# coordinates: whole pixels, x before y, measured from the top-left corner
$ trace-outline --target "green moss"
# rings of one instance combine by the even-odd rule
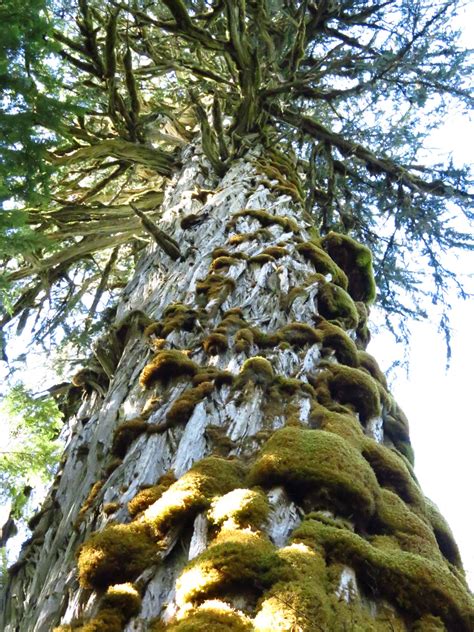
[[[289,254],[288,250],[285,248],[281,246],[269,246],[263,250],[262,254],[266,254],[269,255],[275,259],[279,259]]]
[[[100,480],[95,482],[92,486],[88,495],[86,499],[82,505],[75,523],[76,529],[81,524],[90,508],[93,506],[94,502],[102,488],[104,484],[104,480]]]
[[[323,351],[326,348],[334,349],[337,360],[341,363],[353,367],[357,367],[359,363],[357,348],[354,342],[346,333],[342,328],[321,318],[317,319],[316,329],[322,342]]]
[[[193,517],[197,512],[208,508],[214,496],[226,493],[241,486],[242,478],[242,472],[239,464],[235,461],[213,456],[204,459],[194,464],[192,468],[177,481],[167,489],[157,501],[146,509],[143,515],[144,521],[149,524],[155,537],[160,538],[172,524],[189,516]]]
[[[375,300],[376,294],[376,289],[372,265],[372,256],[369,249],[348,236],[330,231],[321,241],[321,245],[327,251],[330,256],[347,275],[349,282],[349,292],[355,301],[361,301],[367,303],[371,303]]]
[[[139,614],[141,607],[141,597],[136,587],[130,583],[116,584],[109,587],[100,604],[100,610],[108,609],[120,613],[125,621]]]
[[[448,628],[461,632],[471,631],[474,616],[473,601],[467,589],[448,568],[445,564],[423,558],[417,555],[394,549],[377,548],[361,537],[345,529],[334,528],[312,519],[306,520],[293,532],[292,541],[305,543],[319,550],[322,546],[326,553],[326,560],[342,562],[355,569],[358,579],[365,588],[379,597],[386,598],[402,610],[416,617],[430,614],[440,617]]]
[[[131,444],[142,434],[147,431],[148,423],[139,417],[123,422],[114,430],[111,451],[113,455],[121,459],[124,458]]]
[[[225,270],[234,265],[236,265],[241,262],[241,257],[238,258],[234,256],[219,256],[212,261],[210,268],[211,271],[215,272],[220,270],[225,269]]]
[[[361,425],[353,413],[348,412],[337,412],[330,410],[316,402],[312,402],[309,419],[309,425],[313,428],[319,428],[328,432],[334,433],[347,441],[355,448],[360,449],[364,442],[365,438]]]
[[[168,426],[174,426],[181,423],[181,424],[186,423],[192,415],[197,404],[207,397],[214,389],[214,384],[211,382],[202,382],[199,385],[186,390],[170,407],[166,415],[166,421]]]
[[[363,368],[376,380],[381,384],[384,389],[388,389],[387,381],[377,362],[373,356],[362,350],[357,351],[357,358],[361,368]]]
[[[370,464],[375,474],[380,485],[393,490],[406,502],[410,503],[413,507],[423,514],[425,511],[425,503],[424,498],[416,482],[412,477],[411,473],[402,458],[389,448],[376,442],[372,439],[366,437],[362,451],[363,456]]]
[[[235,214],[228,224],[229,229],[235,227],[236,220],[241,217],[250,217],[257,220],[264,227],[268,227],[272,225],[278,225],[285,231],[291,231],[295,233],[299,233],[299,227],[295,220],[292,219],[285,216],[279,216],[268,213],[267,211],[255,209],[256,210],[246,209]]]
[[[78,628],[75,628],[75,632],[122,632],[125,622],[121,615],[110,609],[106,609],[98,613],[98,615],[83,625]]]
[[[348,287],[348,279],[345,273],[331,258],[323,249],[311,242],[304,242],[297,245],[296,250],[304,257],[312,263],[316,271],[323,275],[331,275],[331,279],[334,284],[340,286],[346,291]]]
[[[160,498],[163,494],[176,480],[173,472],[169,471],[160,477],[156,485],[150,486],[140,490],[133,499],[129,501],[127,507],[130,515],[134,517],[141,513]]]
[[[204,601],[203,603],[191,609],[186,611],[184,618],[156,631],[166,630],[168,632],[252,632],[254,628],[249,618],[242,613],[233,609],[225,602],[214,599]]]
[[[105,503],[102,508],[104,514],[108,516],[111,515],[117,511],[120,507],[120,503],[116,502],[108,502],[110,503]]]
[[[196,296],[199,303],[204,305],[213,299],[220,299],[222,303],[235,287],[235,281],[232,279],[215,273],[213,274],[209,274],[204,280],[196,282]]]
[[[257,230],[249,233],[241,233],[231,236],[228,240],[229,245],[238,245],[245,242],[254,240],[259,241],[264,241],[271,240],[273,237],[272,233],[266,228],[261,228]]]
[[[387,414],[384,417],[384,430],[386,435],[395,443],[396,441],[409,442],[409,425],[407,417],[398,405],[393,398],[389,397]]]
[[[266,263],[272,262],[276,261],[274,257],[266,253],[260,253],[249,258],[248,262],[250,263],[254,263],[262,265]]]
[[[304,544],[294,544],[278,550],[278,555],[290,570],[289,577],[284,581],[275,583],[264,595],[254,621],[254,629],[259,632],[286,632],[290,630],[334,630],[330,623],[330,615],[329,602],[325,584],[326,580],[326,570],[324,560],[321,555],[313,551]]]
[[[94,533],[80,548],[78,559],[78,572],[80,585],[84,588],[102,589],[118,582],[125,582],[132,581],[148,566],[152,563],[158,548],[151,538],[146,525],[133,523],[125,525],[120,524],[108,526],[102,531]]]
[[[281,302],[281,306],[285,311],[289,311],[294,301],[299,297],[305,297],[307,294],[307,290],[303,287],[295,287],[290,290],[286,296],[282,296]]]
[[[315,386],[318,397],[323,405],[327,406],[333,400],[348,406],[360,415],[360,419],[364,422],[381,414],[381,408],[379,392],[375,380],[365,372],[359,369],[337,365],[332,365],[317,375]]]
[[[287,342],[293,346],[293,347],[300,348],[305,346],[314,344],[320,341],[320,336],[314,328],[307,324],[294,322],[284,326],[278,331],[279,338],[282,340]]]
[[[238,488],[214,500],[208,512],[208,516],[211,522],[217,525],[230,524],[235,526],[259,528],[266,520],[268,516],[270,508],[267,496],[261,491],[248,489]]]
[[[215,387],[218,388],[225,384],[232,384],[234,380],[234,375],[229,371],[217,369],[216,367],[211,366],[207,366],[199,369],[198,373],[192,378],[192,383],[196,386],[205,382],[214,382]]]
[[[366,462],[355,449],[337,435],[319,430],[312,430],[294,427],[287,427],[275,432],[263,448],[249,474],[250,483],[270,487],[277,485],[284,485],[292,495],[299,499],[304,498],[316,507],[337,511],[343,515],[355,515],[360,520],[364,520],[371,516],[375,508],[375,499],[378,492],[378,485],[374,474]]]
[[[318,295],[318,311],[320,315],[329,320],[333,320],[338,322],[346,329],[353,329],[357,328],[359,317],[358,312],[352,299],[344,289],[332,283],[328,283],[322,280],[319,282]]]
[[[425,499],[428,519],[432,527],[437,543],[442,554],[448,561],[456,567],[462,570],[462,563],[458,547],[455,541],[454,537],[448,524],[444,517],[442,516],[437,507],[433,502],[426,498]]]
[[[369,343],[371,339],[371,334],[367,324],[368,322],[369,308],[362,302],[358,300],[355,304],[359,317],[359,322],[356,331],[356,341],[358,348],[365,349]]]
[[[150,363],[145,366],[140,375],[140,383],[143,388],[150,388],[155,382],[160,382],[166,385],[172,380],[183,376],[191,377],[195,375],[199,367],[182,352],[174,350],[164,350],[157,353]]]
[[[243,364],[239,374],[235,383],[236,388],[240,388],[249,382],[256,385],[268,385],[273,381],[274,373],[271,363],[266,359],[260,356],[256,356],[246,360]]]
[[[412,632],[447,632],[447,630],[441,619],[432,615],[425,615],[415,622],[412,628]]]
[[[221,333],[216,333],[214,332],[210,334],[203,340],[202,345],[204,350],[207,355],[217,355],[226,351],[228,347],[228,341],[227,336]]]
[[[212,454],[219,456],[226,457],[233,448],[235,448],[235,442],[227,436],[225,429],[220,426],[208,425],[204,431],[207,442],[212,448]]]
[[[238,529],[223,529],[205,551],[186,566],[176,584],[176,600],[179,606],[212,596],[219,595],[238,587],[242,587],[257,593],[277,580],[284,567],[284,565],[278,557],[274,546],[264,534],[248,530]]]

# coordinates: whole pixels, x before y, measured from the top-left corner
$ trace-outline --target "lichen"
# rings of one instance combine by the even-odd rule
[[[118,582],[122,583],[135,580],[138,575],[151,563],[157,552],[157,547],[151,537],[145,524],[132,523],[124,525],[122,524],[110,525],[101,531],[93,534],[80,548],[78,558],[78,572],[80,585],[84,588],[103,589]]]
[[[359,369],[338,365],[332,365],[317,375],[315,382],[316,393],[321,404],[328,407],[333,399],[341,404],[348,406],[360,415],[360,420],[364,422],[381,414],[381,407],[379,391],[376,383],[368,373]]]
[[[268,487],[283,485],[297,499],[303,499],[314,508],[335,509],[343,515],[355,515],[361,522],[371,516],[375,508],[375,499],[378,492],[378,483],[370,467],[357,451],[337,435],[325,431],[291,427],[287,427],[275,432],[263,448],[249,473],[249,483]]]
[[[175,350],[162,350],[156,354],[150,363],[146,365],[142,371],[139,379],[140,385],[144,388],[149,388],[158,381],[166,385],[172,380],[181,377],[191,377],[195,375],[198,370],[198,366],[193,361],[189,359],[185,353]]]
[[[372,256],[369,249],[348,236],[330,231],[321,241],[321,245],[336,263],[346,274],[349,281],[349,285],[348,289],[351,296],[357,301],[361,301],[367,303],[372,303],[375,299],[376,293],[376,289],[372,265]]]

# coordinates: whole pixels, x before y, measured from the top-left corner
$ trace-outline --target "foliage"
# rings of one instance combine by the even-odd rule
[[[13,387],[5,398],[1,406],[4,430],[8,433],[8,441],[4,444],[0,458],[0,498],[3,504],[11,503],[11,515],[17,518],[22,517],[31,490],[38,484],[48,482],[51,478],[58,461],[61,445],[58,436],[61,425],[61,415],[53,399],[37,397],[22,384],[18,383]]]
[[[56,47],[64,66],[62,91],[81,103],[82,112],[63,121],[60,140],[48,152],[48,163],[59,170],[50,182],[53,204],[25,209],[27,226],[54,242],[59,251],[35,250],[35,261],[20,251],[9,264],[6,279],[20,294],[1,320],[2,326],[42,309],[45,295],[55,296],[41,319],[51,334],[71,313],[88,328],[102,308],[110,304],[127,279],[144,244],[152,236],[167,253],[177,257],[176,244],[159,227],[163,187],[178,162],[179,149],[200,133],[204,150],[218,180],[232,162],[258,143],[266,149],[259,170],[278,182],[277,189],[302,202],[322,237],[332,230],[347,233],[371,248],[379,298],[390,326],[403,332],[408,318],[425,317],[427,298],[441,305],[441,326],[448,333],[448,291],[454,286],[463,297],[467,293],[445,262],[445,252],[454,248],[471,249],[474,243],[461,218],[472,220],[469,170],[449,164],[433,164],[422,148],[427,136],[453,111],[467,111],[473,101],[467,85],[471,67],[468,52],[459,48],[457,32],[450,25],[463,3],[459,0],[445,0],[434,5],[426,0],[408,0],[367,3],[362,0],[308,2],[168,0],[153,3],[137,0],[130,4],[81,0],[63,11],[62,22],[54,0],[36,0],[31,4],[31,24],[25,32],[44,74],[46,45]],[[26,117],[42,112],[36,91],[33,96],[19,84],[19,112]],[[26,82],[25,54],[9,58]],[[58,81],[56,66],[51,63],[42,84]],[[12,50],[21,50],[18,37],[8,44]],[[47,39],[37,38],[47,20]],[[86,294],[94,295],[93,305],[86,308]],[[14,166],[14,177],[29,179]],[[280,159],[271,149],[280,148]]]

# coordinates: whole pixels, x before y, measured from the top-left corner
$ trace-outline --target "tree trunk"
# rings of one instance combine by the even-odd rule
[[[449,528],[420,490],[413,473],[406,419],[387,391],[385,380],[374,360],[364,350],[368,337],[365,316],[374,292],[369,252],[348,238],[332,234],[319,241],[299,201],[298,178],[288,157],[255,149],[234,163],[219,182],[211,177],[209,165],[198,149],[189,146],[183,153],[183,165],[166,190],[160,227],[178,243],[181,257],[175,262],[158,247],[150,247],[119,302],[116,324],[96,347],[94,361],[75,377],[72,393],[83,388],[81,407],[65,426],[66,451],[50,494],[14,567],[4,594],[4,631],[45,632],[52,629],[93,631],[198,630],[378,630],[472,630],[472,604]]]

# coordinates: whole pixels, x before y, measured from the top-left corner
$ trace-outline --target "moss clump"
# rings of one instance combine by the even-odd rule
[[[262,254],[266,254],[269,255],[275,259],[279,259],[289,254],[288,250],[286,248],[276,245],[278,246],[270,246],[266,248],[263,250]]]
[[[217,355],[226,351],[228,347],[228,340],[226,335],[219,333],[214,332],[210,334],[203,340],[202,345],[204,350],[207,355]]]
[[[187,611],[183,619],[175,623],[172,623],[164,628],[167,632],[252,632],[254,628],[249,618],[241,612],[235,610],[225,602],[216,599],[203,601],[205,602]]]
[[[158,481],[157,484],[140,490],[133,499],[129,501],[127,507],[130,515],[134,517],[141,513],[160,498],[163,494],[176,480],[174,473],[170,471],[161,476]]]
[[[235,446],[235,442],[227,436],[225,429],[222,426],[208,425],[204,431],[207,442],[211,446],[213,454],[219,456],[226,457]]]
[[[93,506],[94,502],[102,488],[104,484],[104,480],[100,480],[95,482],[92,486],[86,499],[82,505],[75,523],[75,527],[78,528],[80,524],[81,524],[90,508]]]
[[[335,434],[346,440],[349,444],[358,449],[363,445],[365,438],[362,427],[353,413],[349,412],[337,412],[330,410],[316,402],[312,402],[309,420],[309,424],[311,428],[318,428]]]
[[[258,593],[261,589],[270,586],[282,573],[284,565],[277,555],[275,547],[264,534],[250,530],[236,529],[223,529],[204,552],[193,560],[186,566],[176,584],[176,601],[180,606],[194,601],[221,594],[238,587],[245,587]]]
[[[369,309],[363,302],[357,301],[355,304],[359,317],[359,322],[356,331],[356,341],[358,348],[365,349],[369,343],[371,339],[371,334],[367,324],[368,322]]]
[[[362,350],[358,350],[357,357],[360,367],[364,369],[376,380],[381,384],[384,389],[388,389],[387,381],[377,362],[373,356]]]
[[[113,455],[121,459],[125,457],[130,445],[142,434],[147,431],[148,423],[138,416],[137,418],[121,423],[114,431],[111,451]]]
[[[343,515],[356,515],[359,520],[365,520],[373,514],[378,487],[376,478],[370,467],[360,454],[345,441],[336,435],[325,431],[304,429],[295,427],[287,427],[275,432],[263,448],[249,474],[250,484],[259,484],[265,487],[270,487],[282,484],[297,498],[305,498],[312,506],[337,511]]]
[[[207,366],[201,368],[193,378],[192,383],[196,386],[205,382],[214,382],[214,386],[218,388],[225,384],[232,384],[235,376],[229,371],[217,369],[216,367],[211,366]]]
[[[196,296],[199,303],[203,305],[214,299],[219,299],[222,303],[228,295],[235,289],[235,281],[232,279],[219,274],[214,273],[208,275],[205,279],[196,283]]]
[[[266,228],[261,228],[257,230],[249,233],[241,233],[231,236],[228,240],[229,245],[238,245],[250,241],[254,240],[259,241],[264,241],[271,240],[273,237],[272,233]]]
[[[357,367],[359,363],[357,348],[353,341],[342,328],[329,322],[321,318],[317,318],[316,329],[322,343],[322,347],[323,351],[328,348],[334,350],[337,360],[341,363],[353,367]]]
[[[297,222],[294,220],[285,216],[278,216],[270,214],[266,211],[257,209],[253,210],[244,210],[234,214],[233,218],[228,223],[228,227],[232,229],[235,225],[238,218],[243,217],[250,217],[257,220],[261,225],[266,228],[273,225],[278,225],[285,231],[290,231],[295,233],[299,233],[299,228]]]
[[[275,258],[267,253],[260,253],[249,258],[248,262],[251,263],[261,264],[262,265],[266,263],[273,262],[275,261]]]
[[[160,538],[172,524],[188,516],[193,517],[197,512],[208,508],[214,496],[226,493],[241,486],[242,478],[242,472],[238,462],[213,456],[198,462],[185,474],[167,489],[158,500],[146,509],[143,515],[143,520],[151,527],[155,537]]]
[[[441,619],[432,615],[425,615],[415,622],[412,628],[412,632],[447,632],[447,630]]]
[[[431,559],[441,558],[433,532],[424,521],[416,514],[400,499],[398,495],[388,489],[382,489],[377,501],[376,510],[369,528],[371,532],[384,535],[393,535],[401,549],[410,552],[427,557]]]
[[[428,519],[432,527],[437,543],[442,554],[449,562],[462,571],[462,563],[458,547],[454,539],[454,537],[448,524],[434,503],[425,497],[425,499]]]
[[[192,415],[197,404],[207,397],[214,389],[214,383],[207,381],[205,381],[194,387],[186,390],[171,406],[166,415],[166,422],[168,427],[174,426],[180,423],[186,423]]]
[[[157,546],[153,541],[145,525],[132,523],[125,525],[120,524],[108,526],[102,531],[94,533],[80,548],[78,559],[78,572],[80,585],[84,588],[103,589],[115,583],[133,581],[152,561],[157,551]]]
[[[472,599],[468,590],[448,568],[445,564],[423,558],[418,555],[401,551],[396,548],[377,548],[361,537],[345,529],[341,529],[325,525],[314,519],[306,519],[293,533],[291,540],[304,543],[319,550],[322,546],[326,553],[326,560],[341,562],[355,569],[358,579],[366,588],[380,597],[386,598],[398,607],[416,617],[429,614],[441,617],[447,628],[461,632],[469,632],[472,628],[474,612]]]
[[[320,280],[318,291],[318,311],[320,315],[329,320],[333,320],[338,322],[346,329],[354,329],[358,327],[359,316],[353,300],[343,288],[331,283]]]
[[[150,363],[145,366],[141,373],[139,381],[143,388],[150,388],[155,382],[160,382],[166,385],[172,380],[181,377],[191,377],[195,375],[199,367],[182,352],[174,350],[164,350],[157,353]]]
[[[346,291],[348,287],[348,278],[344,272],[331,258],[323,249],[311,242],[304,242],[296,246],[296,250],[304,257],[312,263],[316,271],[323,275],[330,275],[333,283],[341,287]]]
[[[372,256],[369,249],[348,236],[330,231],[321,241],[321,245],[335,262],[347,275],[349,282],[349,292],[355,301],[361,301],[367,303],[372,303],[375,299],[376,293],[376,289],[372,265]]]
[[[107,609],[98,613],[98,615],[83,625],[78,628],[70,628],[76,632],[122,632],[125,622],[121,615],[112,610]]]
[[[246,360],[242,366],[242,367],[235,383],[236,388],[242,387],[249,382],[256,385],[265,386],[269,385],[273,381],[274,375],[273,367],[270,362],[266,359],[260,356],[256,356]]]
[[[254,343],[254,334],[251,328],[244,327],[238,330],[235,335],[235,350],[240,353],[241,352],[246,352],[250,351],[251,347]]]
[[[241,257],[229,256],[220,256],[212,260],[210,268],[211,271],[216,272],[219,270],[225,269],[225,270],[234,265],[237,265],[242,259]]]
[[[110,502],[105,504],[104,504],[102,509],[105,515],[109,516],[116,512],[120,507],[120,504],[117,502]]]
[[[100,604],[100,610],[109,609],[120,613],[126,621],[139,614],[141,607],[141,597],[135,586],[129,582],[122,584],[116,584],[109,587]]]
[[[294,322],[282,327],[278,333],[281,340],[285,341],[294,347],[301,348],[308,344],[314,344],[320,341],[320,337],[317,331],[309,325],[304,323],[298,323]]]
[[[145,335],[154,335],[165,338],[171,333],[176,330],[189,332],[193,330],[198,315],[197,311],[181,303],[175,303],[169,305],[164,311],[161,321],[151,324],[145,331]]]
[[[217,525],[230,525],[242,527],[248,527],[259,528],[266,520],[268,516],[270,508],[268,500],[265,494],[257,490],[238,488],[214,500],[208,512],[208,516],[211,522]]]
[[[348,406],[360,415],[360,419],[364,422],[381,414],[381,408],[379,392],[375,380],[365,372],[359,369],[339,365],[335,365],[323,371],[317,376],[315,384],[316,391],[321,403],[326,406],[330,405],[332,400]]]
[[[290,575],[287,581],[277,582],[265,593],[254,621],[254,629],[259,632],[286,632],[290,630],[334,630],[330,623],[331,614],[326,588],[326,569],[323,557],[303,544],[293,544],[279,550],[278,555],[290,569]]]
[[[404,501],[409,503],[421,513],[425,513],[425,503],[424,498],[417,484],[413,478],[410,471],[402,458],[389,448],[376,442],[372,439],[366,438],[362,451],[363,456],[370,464],[375,474],[380,485],[391,489],[401,497]]]

